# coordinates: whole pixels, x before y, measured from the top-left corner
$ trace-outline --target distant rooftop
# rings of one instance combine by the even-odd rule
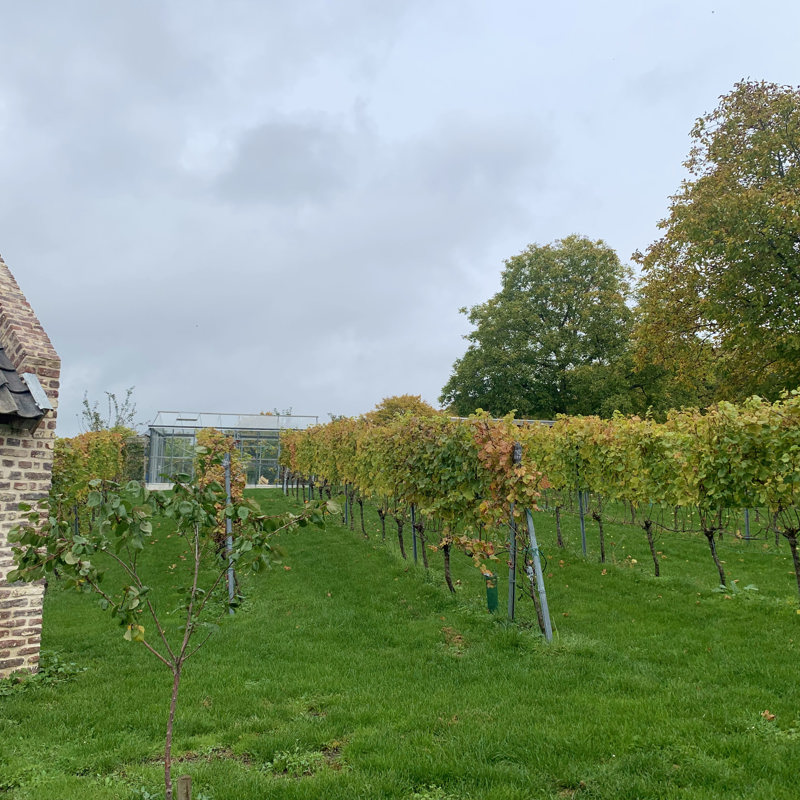
[[[263,430],[302,429],[319,424],[319,417],[311,415],[259,414],[245,414],[209,412],[159,411],[153,422],[149,423],[149,428],[187,428],[191,429],[212,427],[222,430]]]

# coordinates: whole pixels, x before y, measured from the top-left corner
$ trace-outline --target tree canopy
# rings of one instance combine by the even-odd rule
[[[693,144],[685,165],[691,175],[672,199],[668,217],[659,223],[664,235],[637,258],[642,266],[640,321],[635,334],[638,365],[663,365],[682,382],[704,387],[708,400],[724,397],[734,399],[757,393],[775,399],[781,390],[800,385],[800,224],[800,88],[764,82],[742,81],[720,99],[718,108],[698,119],[691,133]]]
[[[364,415],[365,420],[378,424],[384,424],[403,414],[408,413],[418,416],[432,416],[440,413],[418,395],[405,394],[385,398],[371,411]]]
[[[628,387],[617,366],[626,349],[633,316],[628,304],[630,271],[604,242],[573,235],[544,246],[535,244],[505,262],[501,290],[486,302],[464,310],[475,329],[465,337],[470,343],[464,356],[455,362],[452,374],[439,400],[457,414],[467,415],[481,408],[499,417],[513,410],[521,417],[551,418],[560,413],[613,412],[615,394],[627,395]]]

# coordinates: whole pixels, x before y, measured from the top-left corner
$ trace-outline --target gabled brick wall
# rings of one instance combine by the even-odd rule
[[[18,521],[18,503],[35,501],[47,496],[50,487],[60,372],[60,360],[49,339],[4,261],[0,258],[0,344],[19,374],[30,373],[37,375],[54,409],[48,412],[33,432],[18,429],[14,426],[0,424],[0,678],[17,669],[37,669],[42,621],[43,585],[7,584],[4,578],[12,567],[11,549],[6,539],[9,529]]]

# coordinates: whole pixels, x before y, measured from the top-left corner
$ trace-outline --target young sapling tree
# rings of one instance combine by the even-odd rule
[[[167,800],[173,797],[171,771],[174,722],[179,689],[185,665],[207,642],[217,620],[227,617],[230,610],[225,577],[230,564],[241,572],[262,573],[270,566],[271,540],[277,532],[313,523],[323,527],[325,513],[339,509],[325,502],[307,506],[300,514],[264,515],[256,504],[246,499],[227,502],[225,490],[218,482],[202,483],[185,475],[177,475],[173,492],[156,493],[133,481],[124,486],[98,480],[92,481],[87,503],[94,511],[94,524],[87,530],[76,531],[70,522],[50,514],[46,503],[36,509],[20,504],[24,521],[10,532],[9,540],[16,543],[14,550],[16,569],[9,574],[8,581],[33,581],[56,574],[82,592],[98,597],[101,608],[110,611],[124,629],[124,639],[141,645],[171,673],[172,681],[164,749],[164,775]],[[184,591],[178,612],[165,615],[163,608],[173,606],[166,598],[158,598],[147,575],[162,569],[175,555],[165,536],[153,539],[156,527],[169,524],[169,519],[187,551],[186,559],[178,561],[184,569]],[[237,520],[231,547],[225,552],[215,540],[220,508],[226,517]],[[198,448],[200,459],[217,457]],[[239,594],[233,601],[236,606],[242,599]]]

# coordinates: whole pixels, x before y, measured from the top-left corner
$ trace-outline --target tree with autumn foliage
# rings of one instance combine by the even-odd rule
[[[638,366],[662,365],[681,385],[693,388],[702,404],[718,399],[741,399],[755,393],[775,400],[782,390],[800,386],[800,319],[797,302],[800,291],[800,88],[759,81],[741,81],[727,94],[722,96],[716,109],[698,119],[691,133],[692,147],[685,165],[690,175],[673,198],[667,218],[659,223],[664,235],[637,258],[642,268],[639,314],[641,318],[634,335]]]

